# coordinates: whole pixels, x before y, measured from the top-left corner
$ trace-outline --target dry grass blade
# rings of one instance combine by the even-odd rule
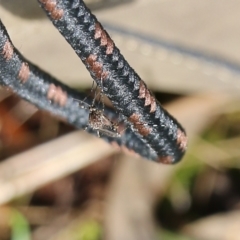
[[[0,164],[0,187],[1,191],[0,196],[0,204],[5,203],[21,195],[29,193],[46,184],[76,171],[90,164],[115,152],[116,151],[106,143],[99,139],[90,137],[88,134],[81,132],[74,132],[51,142],[41,145],[23,153],[13,157]]]

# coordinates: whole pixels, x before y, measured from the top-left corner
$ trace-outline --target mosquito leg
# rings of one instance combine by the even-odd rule
[[[104,101],[103,87],[103,80],[101,75],[100,85],[101,83],[100,92],[100,102],[102,102],[102,107],[104,113],[104,106],[105,108]]]
[[[94,95],[92,103],[92,106],[95,106],[95,102],[98,95],[97,90],[97,83],[94,91]],[[94,83],[95,83],[93,80],[93,83],[91,93],[93,91]]]

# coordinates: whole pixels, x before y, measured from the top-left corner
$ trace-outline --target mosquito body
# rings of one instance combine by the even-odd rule
[[[97,134],[99,138],[101,133],[110,137],[117,138],[121,137],[121,134],[118,133],[118,129],[119,125],[120,124],[112,122],[105,114],[104,116],[104,107],[103,94],[101,90],[97,93],[97,86],[95,86],[95,82],[93,81],[91,89],[91,93],[95,94],[91,104],[91,105],[88,106],[89,112],[88,122],[88,126],[84,129],[86,129],[89,127],[97,131]],[[95,102],[99,95],[98,104],[101,105],[101,109],[95,107]],[[85,104],[80,107],[87,109],[85,105]],[[82,101],[81,101],[83,104],[87,97]],[[99,82],[102,84],[102,81]],[[80,100],[74,99],[78,101]]]
[[[116,137],[120,137],[122,136],[118,133],[118,129],[119,125],[116,123],[114,123],[106,117],[103,113],[103,111],[91,106],[89,109],[89,126],[93,129],[97,130],[98,135],[99,137],[99,133],[102,133],[108,136],[116,138]]]

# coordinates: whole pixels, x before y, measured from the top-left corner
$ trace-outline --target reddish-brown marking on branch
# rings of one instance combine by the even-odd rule
[[[134,126],[142,136],[146,136],[151,132],[151,128],[150,128],[146,126],[145,125],[145,124],[140,121],[140,116],[135,113],[134,113],[127,119],[132,123],[133,123]]]
[[[7,40],[5,44],[4,45],[2,53],[4,58],[7,60],[10,60],[12,58],[14,50],[13,51],[13,47],[11,43]]]
[[[106,54],[109,55],[107,54],[112,54],[114,48],[114,44],[112,40],[107,34],[105,30],[104,30],[100,24],[101,23],[96,22],[95,27],[95,33],[94,38],[96,39],[100,38],[101,44],[101,46],[106,46]]]
[[[140,99],[145,98],[145,105],[143,106],[149,106],[150,104],[150,113],[152,113],[156,111],[156,101],[155,99],[151,94],[142,80],[140,82],[139,93],[139,97]]]
[[[22,83],[26,83],[28,79],[30,74],[30,70],[29,69],[28,63],[23,62],[20,69],[18,76],[18,77]]]
[[[178,144],[180,149],[183,151],[185,151],[187,147],[187,144],[188,140],[186,135],[182,130],[178,129],[177,132],[177,144]]]
[[[86,60],[86,64],[87,63],[90,69],[95,75],[98,79],[105,80],[108,75],[108,72],[103,71],[103,65],[97,61],[97,56],[92,54],[91,55],[90,54]]]
[[[61,19],[64,13],[65,12],[61,9],[58,9],[57,6],[57,4],[55,0],[40,0],[43,4],[45,9],[51,14],[51,16],[54,20],[58,20]]]
[[[50,100],[51,100],[57,104],[58,104],[63,107],[64,106],[66,105],[67,99],[67,93],[64,91],[63,91],[61,87],[57,86],[57,88],[54,84],[50,84],[47,94],[47,98]]]
[[[166,164],[172,164],[173,163],[173,159],[172,156],[162,156],[158,158],[157,162],[163,163]]]

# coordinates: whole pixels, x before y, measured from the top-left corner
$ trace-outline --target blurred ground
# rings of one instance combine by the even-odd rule
[[[86,1],[106,27],[126,58],[167,108],[186,128],[190,142],[188,151],[181,163],[175,166],[164,166],[116,153],[105,143],[82,132],[73,132],[71,127],[21,101],[2,90],[0,94],[1,101],[0,106],[1,161],[0,168],[0,202],[5,205],[0,206],[0,239],[90,239],[125,240],[174,239],[202,239],[211,240],[240,239],[239,223],[240,195],[239,182],[240,178],[239,123],[240,60],[238,52],[240,35],[239,0],[204,0],[200,1],[182,0],[138,0],[132,1],[91,0]],[[0,16],[17,48],[28,58],[35,63],[69,85],[82,89],[90,88],[92,82],[89,75],[71,49],[41,11],[34,0],[0,0]]]

